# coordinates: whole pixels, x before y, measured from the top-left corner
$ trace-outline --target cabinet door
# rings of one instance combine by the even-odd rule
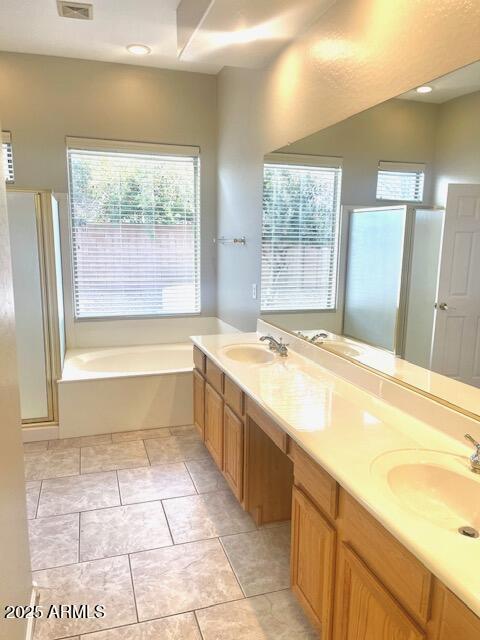
[[[337,574],[335,613],[335,640],[424,640],[426,636],[416,624],[405,612],[375,576],[349,546],[342,544],[339,551]]]
[[[193,382],[194,404],[194,423],[201,435],[202,439],[204,439],[205,411],[205,382],[203,377],[195,369],[193,372]]]
[[[240,502],[243,498],[243,473],[244,451],[244,424],[232,411],[229,407],[225,405],[224,412],[224,474],[233,492]]]
[[[223,398],[206,382],[205,389],[205,444],[219,468],[223,470]]]
[[[309,614],[312,620],[321,630],[323,640],[328,640],[331,636],[331,628],[333,599],[335,544],[335,530],[320,513],[302,491],[294,486],[292,500],[292,534],[291,557],[291,581],[293,590],[303,606]]]
[[[480,637],[480,618],[475,615],[470,609],[445,587],[438,584],[435,601],[439,602],[439,606],[435,606],[435,612],[433,624],[434,632],[428,636],[438,640],[478,640]]]

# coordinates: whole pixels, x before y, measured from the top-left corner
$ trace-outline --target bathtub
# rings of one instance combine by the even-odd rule
[[[62,376],[58,384],[59,410],[59,438],[130,430],[183,425],[193,423],[192,394],[193,347],[191,343],[178,343],[108,348],[82,349],[67,350]]]

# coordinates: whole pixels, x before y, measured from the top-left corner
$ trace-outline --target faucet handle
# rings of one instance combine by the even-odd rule
[[[471,435],[467,433],[464,437],[469,441],[477,448],[477,451],[480,451],[480,443],[475,440]]]

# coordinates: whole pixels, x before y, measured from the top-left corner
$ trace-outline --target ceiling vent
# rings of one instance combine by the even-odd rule
[[[84,20],[91,20],[93,17],[93,4],[72,2],[59,0],[57,2],[58,12],[61,17]]]

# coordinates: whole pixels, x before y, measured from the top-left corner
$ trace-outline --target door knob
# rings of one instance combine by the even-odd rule
[[[448,304],[444,302],[440,303],[435,303],[435,308],[437,308],[444,311],[448,310]]]

